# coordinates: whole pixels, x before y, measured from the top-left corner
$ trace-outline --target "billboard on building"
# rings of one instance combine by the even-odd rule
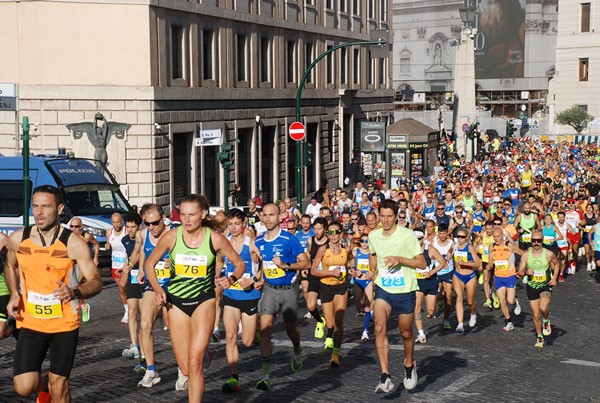
[[[523,78],[524,74],[525,40],[525,0],[478,0],[478,19],[477,23],[478,31],[475,37],[475,74],[477,79]]]
[[[385,139],[386,131],[385,122],[375,122],[361,121],[361,152],[385,152]]]

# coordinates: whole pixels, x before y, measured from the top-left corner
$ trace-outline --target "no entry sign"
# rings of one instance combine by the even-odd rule
[[[305,135],[305,125],[300,122],[293,122],[289,127],[289,134],[292,139],[296,141],[300,141],[304,139]]]

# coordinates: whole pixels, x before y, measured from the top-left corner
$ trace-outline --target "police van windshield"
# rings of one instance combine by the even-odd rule
[[[87,190],[72,190],[66,189],[67,206],[74,216],[91,215],[109,215],[115,212],[125,213],[131,209],[131,208],[124,198],[120,191],[108,188],[100,189],[96,188]]]

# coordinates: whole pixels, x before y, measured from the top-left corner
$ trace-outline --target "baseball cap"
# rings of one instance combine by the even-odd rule
[[[575,201],[575,199],[571,198],[570,198],[566,201],[569,203],[574,203]]]
[[[552,204],[552,206],[558,206],[559,205],[558,201],[554,201]]]

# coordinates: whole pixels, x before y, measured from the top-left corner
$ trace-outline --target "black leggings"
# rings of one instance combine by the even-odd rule
[[[68,378],[72,369],[78,342],[78,328],[72,331],[56,333],[44,333],[24,328],[21,328],[16,348],[13,371],[13,376],[31,372],[41,372],[41,367],[48,351],[50,359],[50,373]]]

